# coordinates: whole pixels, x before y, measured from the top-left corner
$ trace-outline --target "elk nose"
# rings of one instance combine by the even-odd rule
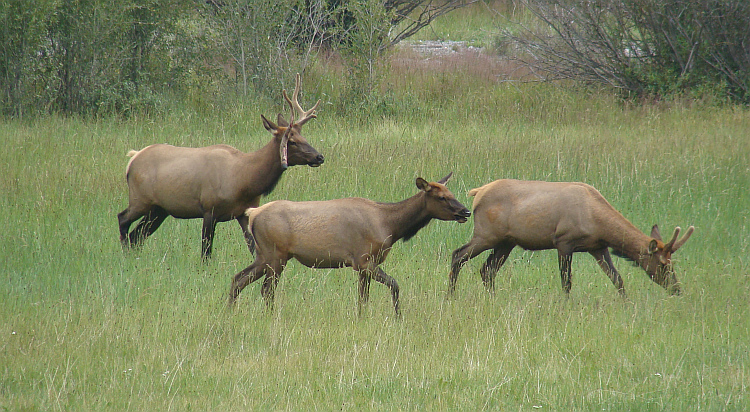
[[[320,164],[324,163],[324,156],[320,154],[316,157],[316,161]]]
[[[471,216],[471,212],[467,209],[465,209],[460,212],[460,215],[467,218]]]

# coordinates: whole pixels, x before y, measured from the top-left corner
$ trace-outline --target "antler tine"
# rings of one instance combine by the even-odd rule
[[[673,245],[672,250],[673,252],[680,248],[689,238],[692,234],[694,230],[694,226],[690,226],[687,230],[685,235],[678,241]]]
[[[304,111],[298,102],[298,98],[301,85],[301,77],[299,73],[297,73],[295,79],[295,89],[291,100],[284,89],[282,93],[283,96],[290,106],[293,111],[297,113],[299,117],[296,121],[292,118],[292,123],[296,123],[301,126],[309,120],[317,117],[315,112],[320,102],[320,98],[310,110]]]
[[[680,226],[676,227],[672,237],[670,241],[664,246],[664,250],[674,250],[673,247],[681,230]]]

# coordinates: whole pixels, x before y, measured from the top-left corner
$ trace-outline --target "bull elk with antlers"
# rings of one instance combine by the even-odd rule
[[[469,242],[453,252],[449,282],[449,295],[454,292],[459,272],[464,263],[486,250],[493,250],[479,272],[485,285],[491,292],[494,288],[494,277],[516,245],[528,250],[557,249],[562,286],[567,294],[571,288],[571,261],[574,252],[588,252],[593,256],[623,297],[626,296],[622,280],[612,262],[609,251],[633,261],[645,271],[653,281],[674,294],[680,294],[680,289],[671,260],[672,254],[683,245],[695,229],[691,225],[684,236],[678,240],[681,229],[677,226],[670,241],[664,244],[657,226],[653,226],[650,237],[644,234],[609,204],[596,188],[583,183],[524,181],[502,179],[470,191],[469,195],[474,197],[474,236]]]
[[[216,223],[236,219],[242,229],[249,249],[254,253],[254,241],[247,228],[246,209],[259,206],[261,196],[271,192],[288,166],[300,165],[319,166],[324,162],[324,157],[309,144],[301,134],[301,127],[308,121],[316,117],[315,111],[319,104],[320,100],[309,110],[303,110],[298,101],[301,75],[297,74],[293,96],[290,100],[284,89],[282,95],[292,110],[291,123],[286,122],[280,113],[276,124],[261,115],[263,125],[274,137],[258,151],[246,153],[227,145],[219,145],[197,148],[176,147],[164,144],[155,144],[138,151],[130,151],[131,158],[125,171],[129,190],[129,206],[118,215],[120,238],[124,249],[140,243],[157,229],[168,216],[184,219],[203,218],[201,255],[204,259],[210,258]],[[128,233],[131,224],[142,217],[134,231]]]

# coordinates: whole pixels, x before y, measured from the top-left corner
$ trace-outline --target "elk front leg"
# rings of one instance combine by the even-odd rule
[[[569,295],[571,288],[571,274],[572,252],[569,252],[558,249],[558,257],[561,279],[562,287],[566,295]]]
[[[212,245],[217,221],[215,219],[212,213],[206,213],[203,218],[202,233],[202,246],[201,250],[202,258],[205,261],[211,257],[212,251]]]
[[[622,279],[620,275],[614,266],[608,249],[603,249],[589,252],[596,260],[599,265],[608,276],[609,277],[623,299],[627,299]]]
[[[249,217],[244,213],[236,218],[243,232],[244,237],[249,250],[252,255],[255,255],[255,241],[252,235],[249,225]],[[254,208],[258,208],[260,201],[260,196],[251,201],[249,207]]]
[[[395,279],[385,273],[380,267],[376,267],[374,271],[371,274],[372,278],[377,281],[387,286],[391,290],[394,309],[397,317],[400,318],[399,301],[399,287]]]
[[[249,229],[248,224],[249,219],[247,215],[243,214],[236,218],[243,232],[243,234],[249,250],[252,255],[255,255],[255,242],[252,234]]]

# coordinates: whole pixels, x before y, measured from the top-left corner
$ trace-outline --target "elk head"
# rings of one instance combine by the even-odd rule
[[[279,151],[282,170],[291,165],[307,165],[313,167],[318,167],[324,162],[324,158],[316,149],[311,146],[301,134],[301,127],[308,121],[317,117],[315,111],[319,104],[320,100],[308,111],[304,111],[299,104],[298,99],[300,88],[300,75],[297,74],[295,80],[295,89],[291,100],[284,89],[282,93],[284,98],[291,108],[291,121],[287,122],[280,113],[277,118],[277,124],[275,124],[261,115],[265,128],[271,132],[280,140],[279,145]],[[298,116],[295,121],[295,114]]]
[[[428,212],[434,218],[446,221],[454,220],[460,223],[466,222],[471,213],[464,205],[460,203],[445,185],[452,176],[452,172],[436,183],[431,183],[421,178],[416,178],[416,184],[419,189],[425,192],[425,199]]]
[[[290,116],[290,123],[280,145],[280,153],[282,168],[285,169],[290,162],[292,165],[301,164],[307,164],[312,167],[316,167],[323,163],[324,159],[300,134],[301,127],[309,120],[317,117],[315,112],[320,102],[320,98],[312,108],[306,111],[304,111],[298,101],[301,79],[301,75],[297,73],[295,79],[295,89],[291,100],[284,89],[282,92],[283,97],[290,106],[292,112]],[[289,146],[294,147],[291,158],[300,155],[298,159],[293,159],[289,162]],[[296,112],[298,118],[294,121]]]
[[[680,287],[675,274],[671,259],[672,254],[680,248],[689,238],[695,229],[691,225],[684,236],[678,240],[677,239],[681,231],[681,227],[676,227],[671,240],[665,244],[662,240],[658,226],[654,225],[651,232],[651,241],[649,242],[647,254],[642,257],[641,265],[651,278],[655,282],[660,285],[673,294],[679,295],[681,292]]]

